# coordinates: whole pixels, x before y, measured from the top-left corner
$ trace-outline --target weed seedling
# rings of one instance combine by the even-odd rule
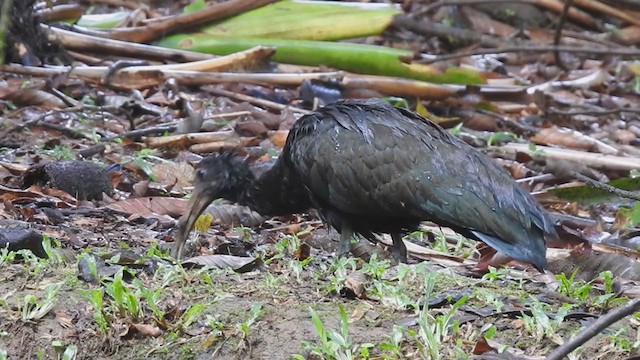
[[[401,345],[404,339],[404,335],[405,329],[399,326],[394,326],[392,333],[388,340],[380,344],[379,345],[380,350],[384,351],[389,352],[391,356],[386,356],[383,358],[390,358],[388,359],[397,358],[402,358]]]
[[[120,317],[124,318],[128,318],[132,320],[138,320],[141,316],[141,309],[138,295],[134,293],[124,281],[123,276],[124,268],[120,268],[113,278],[113,281],[109,283],[105,283],[104,287],[107,294],[110,295],[114,302],[118,311]]]
[[[532,315],[530,316],[523,314],[521,319],[522,319],[524,327],[539,341],[546,337],[559,344],[563,343],[562,338],[557,333],[560,328],[565,317],[573,306],[570,304],[563,304],[558,310],[553,319],[545,313],[550,310],[549,306],[532,297],[532,304],[530,308]]]
[[[100,288],[100,289],[82,291],[81,294],[91,305],[93,309],[93,315],[99,330],[103,335],[106,335],[109,329],[110,323],[107,318],[105,314],[104,301],[104,290]]]
[[[46,287],[44,293],[44,298],[40,302],[34,295],[30,294],[25,296],[21,308],[21,317],[22,321],[27,322],[34,320],[40,319],[46,315],[52,309],[56,302],[56,296],[62,286],[61,282],[56,284],[51,284]]]
[[[364,273],[368,275],[372,278],[376,280],[381,280],[385,272],[390,266],[390,262],[386,260],[379,261],[376,254],[374,253],[371,257],[369,261],[363,265],[362,269]]]
[[[576,273],[577,275],[577,270],[575,270],[568,279],[566,276],[566,274],[562,273],[555,275],[556,280],[560,281],[560,284],[557,290],[558,292],[567,296],[574,299],[584,302],[588,299],[591,289],[591,285],[584,281],[575,279]]]
[[[508,273],[508,269],[504,268],[496,268],[489,266],[489,272],[483,275],[482,280],[488,281],[489,282],[493,282],[502,279]]]
[[[313,355],[319,356],[324,359],[349,360],[354,358],[354,353],[358,353],[360,346],[352,347],[349,337],[349,327],[347,315],[343,307],[338,305],[339,309],[340,323],[340,327],[339,332],[333,329],[329,329],[325,327],[319,315],[311,308],[309,309],[311,314],[312,322],[320,339],[320,345],[314,345],[307,342],[303,342],[302,347]],[[373,346],[372,344],[364,344],[367,354],[369,349]],[[300,355],[296,355],[295,359],[305,359]]]

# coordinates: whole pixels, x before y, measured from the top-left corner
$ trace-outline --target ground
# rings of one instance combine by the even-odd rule
[[[386,261],[371,260],[337,259],[325,250],[312,248],[310,259],[300,261],[294,258],[300,242],[295,236],[280,234],[275,241],[257,246],[254,254],[262,254],[265,263],[249,272],[237,273],[227,269],[182,269],[157,256],[153,250],[137,263],[154,264],[147,266],[129,266],[136,279],[115,275],[100,286],[79,280],[78,261],[54,244],[51,251],[59,255],[44,260],[31,257],[18,261],[5,251],[2,255],[0,290],[2,295],[0,348],[7,352],[9,359],[62,358],[74,352],[77,358],[136,359],[286,359],[297,353],[306,358],[370,358],[375,359],[470,358],[485,338],[495,350],[539,358],[592,322],[598,314],[623,301],[612,294],[601,304],[606,293],[592,288],[586,298],[578,299],[582,282],[570,281],[566,291],[551,291],[534,270],[495,270],[482,277],[472,277],[467,269],[446,266],[430,261],[392,266]],[[637,320],[633,318],[621,322],[580,349],[583,359],[625,359],[637,353]],[[126,245],[135,252],[143,253],[154,231],[141,231],[128,224],[112,224],[107,247],[116,248]],[[78,227],[77,235],[98,246],[82,251],[100,253],[106,250],[100,234]],[[96,315],[97,304],[88,300],[95,291],[101,294],[102,288],[108,293],[101,306],[106,325],[101,330]],[[357,298],[344,288],[361,283],[365,291]],[[47,288],[59,288],[52,301],[47,302]],[[258,229],[247,234],[250,240],[260,238]],[[24,297],[34,295],[36,300],[30,303]],[[312,310],[322,322],[314,322]],[[331,233],[320,238],[330,242]],[[216,230],[200,237],[215,236]],[[364,276],[353,276],[352,268]],[[142,293],[142,288],[157,294]],[[305,238],[313,244],[314,236]]]

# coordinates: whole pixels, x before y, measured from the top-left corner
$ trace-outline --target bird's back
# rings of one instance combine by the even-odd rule
[[[353,222],[357,232],[385,232],[414,227],[421,220],[430,220],[481,240],[515,258],[532,262],[541,268],[546,264],[545,255],[544,234],[555,235],[552,224],[546,213],[529,194],[517,185],[510,176],[490,158],[454,137],[437,125],[409,111],[391,106],[381,101],[347,101],[333,104],[300,119],[292,129],[283,152],[285,162],[297,173],[300,180],[306,187],[315,206],[329,217],[340,217]]]

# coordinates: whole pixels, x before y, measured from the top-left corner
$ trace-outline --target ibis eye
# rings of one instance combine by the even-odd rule
[[[203,180],[206,174],[206,170],[204,169],[197,169],[196,174],[196,178],[199,180]]]

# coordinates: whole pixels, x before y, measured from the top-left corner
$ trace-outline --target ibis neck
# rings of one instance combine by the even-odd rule
[[[246,206],[262,215],[269,216],[273,216],[286,215],[305,211],[311,207],[311,205],[308,194],[295,173],[293,173],[280,157],[275,165],[260,176],[252,181],[239,197],[238,204]]]

